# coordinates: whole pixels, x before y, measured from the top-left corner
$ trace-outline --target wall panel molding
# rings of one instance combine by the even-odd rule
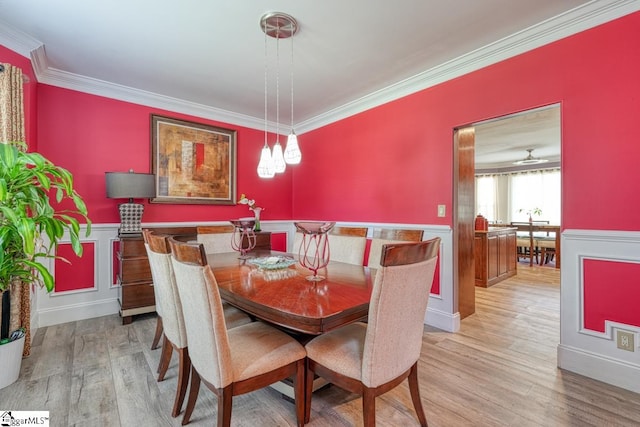
[[[565,230],[562,235],[563,266],[561,273],[561,328],[560,343],[558,347],[558,367],[640,393],[640,349],[638,341],[640,337],[640,327],[609,320],[605,321],[605,333],[584,328],[585,309],[584,304],[584,260],[598,260],[615,261],[621,263],[636,263],[640,261],[640,232],[634,231],[588,230]],[[631,352],[617,348],[616,338],[616,330],[622,330],[633,333],[635,338],[635,351]],[[640,301],[640,287],[627,298],[636,301]],[[616,283],[612,282],[607,285],[613,291]],[[640,310],[638,310],[638,318],[633,322],[637,325],[640,318]]]

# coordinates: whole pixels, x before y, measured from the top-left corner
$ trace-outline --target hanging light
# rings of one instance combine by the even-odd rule
[[[291,55],[290,78],[290,82],[291,92],[290,97],[291,105],[290,109],[291,113],[291,132],[288,138],[284,154],[284,159],[287,164],[295,165],[301,162],[302,155],[298,145],[297,137],[294,130],[293,102],[294,96],[293,61],[294,57],[293,52],[293,36],[291,39]]]
[[[262,16],[260,23],[262,31],[265,33],[265,144],[263,148],[258,166],[258,175],[263,178],[271,178],[277,173],[285,172],[287,163],[294,164],[299,163],[301,156],[295,139],[295,147],[290,143],[291,137],[290,134],[284,154],[279,139],[279,49],[279,39],[292,37],[298,29],[296,20],[291,16],[283,13],[275,12],[269,12]],[[268,111],[267,107],[268,103],[267,88],[268,77],[267,68],[267,36],[272,37],[276,39],[277,62],[276,77],[276,141],[273,148],[273,152],[270,151],[267,139],[268,131]],[[293,81],[291,82],[292,98],[291,103],[293,107]],[[291,109],[292,118],[292,134],[295,138],[293,131],[293,108]],[[291,71],[291,77],[293,78],[293,71]],[[294,154],[290,154],[293,148]],[[287,160],[289,158],[293,159],[293,161]],[[295,161],[296,156],[299,159]],[[298,152],[297,156],[294,151]]]
[[[274,145],[272,155],[275,171],[277,173],[281,173],[285,172],[286,168],[286,164],[284,159],[282,147],[279,140],[280,139],[279,126],[279,92],[279,41],[280,37],[276,37],[276,107],[276,142]]]

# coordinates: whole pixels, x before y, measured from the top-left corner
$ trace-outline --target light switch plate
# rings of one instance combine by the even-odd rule
[[[445,217],[446,213],[446,206],[444,205],[438,205],[438,217]]]

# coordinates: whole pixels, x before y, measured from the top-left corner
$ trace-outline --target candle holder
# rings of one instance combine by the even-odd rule
[[[330,251],[327,233],[335,226],[335,222],[296,222],[294,224],[297,230],[301,232],[303,237],[301,244],[298,251],[299,261],[302,266],[310,270],[313,274],[305,278],[310,281],[320,281],[326,278],[318,274],[318,270],[327,266],[330,259]]]
[[[232,234],[231,243],[232,248],[240,253],[239,259],[248,259],[247,253],[256,246],[256,236],[254,231],[255,221],[254,219],[240,219],[230,221],[234,226],[234,230]]]

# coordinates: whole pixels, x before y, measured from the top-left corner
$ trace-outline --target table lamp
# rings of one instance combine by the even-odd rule
[[[119,230],[119,235],[139,235],[142,233],[141,220],[145,205],[133,202],[133,198],[150,198],[156,196],[155,185],[155,178],[154,174],[138,173],[131,170],[128,172],[105,172],[106,184],[106,194],[107,198],[118,199],[128,199],[128,203],[123,203],[119,205],[119,209],[121,224]]]

